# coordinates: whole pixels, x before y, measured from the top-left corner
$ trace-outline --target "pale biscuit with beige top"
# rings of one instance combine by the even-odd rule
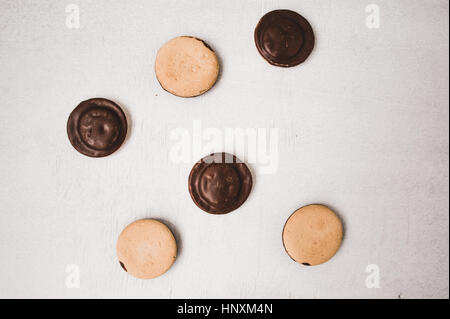
[[[145,279],[151,279],[159,276],[165,273],[172,265],[176,259],[177,249],[176,241],[170,229],[164,224],[156,220],[148,219],[142,219],[134,222],[128,225],[121,233],[118,239],[117,246],[117,254],[119,262],[123,269],[136,278]]]
[[[301,208],[294,212],[288,219],[283,230],[283,243],[286,251],[293,260],[299,263],[309,266],[318,265],[327,261],[335,255],[341,245],[343,234],[343,227],[340,219],[332,210],[323,205],[310,205]]]
[[[181,36],[170,40],[161,47],[157,54],[155,65],[155,70],[158,81],[165,90],[177,96],[184,97],[192,97],[200,95],[209,90],[216,82],[219,72],[219,62],[217,57],[213,50],[206,45],[203,41],[193,37]]]

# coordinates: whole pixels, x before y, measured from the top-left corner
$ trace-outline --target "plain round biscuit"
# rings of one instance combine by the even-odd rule
[[[343,235],[343,229],[341,221],[337,215],[329,208],[323,205],[308,205],[297,210],[287,220],[283,230],[283,244],[288,255],[295,261],[302,264],[310,266],[322,264],[330,259],[335,255],[341,244]]]
[[[159,276],[165,273],[172,265],[176,258],[177,250],[176,241],[170,229],[164,224],[156,220],[150,219],[142,219],[134,222],[128,225],[121,233],[117,242],[117,254],[119,262],[123,269],[136,278],[145,279],[151,279]]]
[[[203,41],[193,37],[181,36],[170,40],[161,47],[158,51],[155,63],[155,71],[158,81],[165,90],[177,96],[184,97],[192,97],[200,95],[209,90],[216,82],[219,72],[219,62],[215,53]]]

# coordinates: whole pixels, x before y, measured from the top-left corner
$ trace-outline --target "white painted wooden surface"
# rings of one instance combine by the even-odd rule
[[[211,298],[215,297],[296,298],[311,297],[448,298],[449,264],[448,147],[449,111],[448,88],[448,0],[375,0],[381,11],[381,29],[367,29],[365,23],[367,1],[356,0],[164,1],[139,1],[73,0],[80,7],[81,29],[68,29],[65,25],[67,1],[0,1],[0,250],[1,254],[0,297],[69,297]],[[264,176],[253,167],[256,182],[249,200],[240,210],[225,216],[211,216],[200,211],[192,202],[187,191],[187,178],[192,165],[169,162],[170,131],[178,127],[192,129],[193,120],[200,120],[204,127],[280,128],[278,173]],[[221,57],[222,75],[213,90],[203,96],[186,100],[164,93],[154,77],[153,64],[158,47],[176,35],[194,35],[208,41]],[[321,266],[307,269],[292,262],[282,249],[281,232],[286,218],[299,206],[319,202],[331,205],[345,221],[345,243],[333,260]],[[165,276],[149,281],[136,280],[122,271],[115,256],[115,242],[120,231],[131,221],[152,216],[169,222],[180,242],[181,252],[173,268]],[[129,137],[120,151],[105,159],[93,159],[80,155],[71,146],[66,135],[66,119],[78,102],[96,95],[112,99],[124,106],[132,123]],[[306,16],[312,24],[317,37],[317,48],[305,65],[289,70],[269,66],[258,54],[253,42],[253,28],[264,13],[277,8],[290,8]],[[80,289],[70,289],[65,286],[67,264],[77,264],[80,268]],[[366,289],[366,265],[377,264],[380,270],[380,289]]]

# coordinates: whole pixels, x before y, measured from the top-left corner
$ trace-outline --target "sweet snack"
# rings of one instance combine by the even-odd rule
[[[109,100],[102,98],[94,98],[82,102],[73,110],[69,117],[67,124],[67,131],[70,142],[76,150],[85,155],[92,157],[103,157],[111,154],[117,150],[124,141],[127,133],[127,122],[125,114],[121,108],[115,103]]]
[[[276,10],[268,13],[261,18],[255,29],[254,36],[256,46],[260,54],[272,65],[283,67],[292,67],[304,62],[308,57],[314,48],[315,40],[314,34],[311,26],[307,20],[296,12],[289,10]]]
[[[177,249],[176,241],[170,229],[164,224],[156,220],[150,219],[142,219],[134,222],[128,225],[121,233],[117,242],[117,254],[121,267],[132,276],[142,279],[151,279],[159,276],[165,273],[172,265],[176,259]]]
[[[308,205],[297,210],[289,217],[284,227],[282,236],[285,249],[288,255],[295,261],[304,265],[311,266],[322,264],[334,256],[340,246],[343,235],[343,229],[342,224],[338,216],[330,209],[323,205]]]
[[[161,47],[158,52],[155,63],[155,70],[158,81],[165,90],[177,96],[184,97],[192,97],[200,95],[209,90],[216,82],[219,72],[219,62],[215,53],[206,43],[199,39],[187,36],[181,36],[170,40]]]
[[[236,209],[242,205],[249,196],[252,186],[252,176],[248,167],[233,155],[226,153],[214,153],[202,159],[193,166],[189,178],[189,192],[195,204],[204,211],[211,214],[226,214]]]

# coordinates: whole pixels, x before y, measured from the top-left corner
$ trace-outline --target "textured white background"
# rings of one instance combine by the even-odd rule
[[[381,8],[381,28],[376,30],[365,28],[367,0],[186,1],[72,1],[81,7],[81,29],[72,30],[65,27],[67,1],[0,1],[0,10],[0,293],[0,297],[90,297],[197,298],[228,297],[302,298],[307,297],[420,298],[449,296],[449,169],[448,31],[449,6],[447,0],[413,0],[375,1]],[[192,163],[176,164],[169,160],[171,130],[179,126],[192,130],[193,120],[201,120],[203,127],[279,127],[279,167],[276,174],[262,175],[254,165],[255,185],[250,197],[242,208],[226,216],[210,216],[193,205],[187,190],[187,179]],[[192,35],[205,39],[220,55],[222,71],[219,82],[210,92],[196,99],[181,99],[162,91],[154,76],[153,67],[157,49],[170,38],[180,35]],[[322,266],[307,268],[292,262],[282,249],[281,232],[285,220],[297,207],[316,202],[328,204],[338,212],[345,224],[345,240],[337,256]],[[150,281],[136,280],[121,270],[114,253],[117,236],[128,223],[145,216],[163,219],[172,227],[179,241],[180,253],[175,265],[164,276]],[[93,159],[80,155],[71,147],[66,134],[66,118],[81,100],[99,96],[113,99],[125,108],[131,123],[129,138],[120,150],[107,158]],[[253,43],[253,28],[264,13],[277,8],[290,8],[304,15],[313,24],[318,46],[306,64],[290,69],[271,67],[259,55]],[[78,264],[81,271],[81,288],[72,290],[65,287],[66,264]],[[366,265],[374,263],[381,267],[380,289],[366,289]]]

